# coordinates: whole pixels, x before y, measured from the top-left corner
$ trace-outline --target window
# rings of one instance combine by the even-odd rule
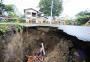
[[[30,12],[26,12],[27,15],[30,15],[32,13]]]
[[[36,17],[36,13],[32,13],[32,16],[35,17]]]

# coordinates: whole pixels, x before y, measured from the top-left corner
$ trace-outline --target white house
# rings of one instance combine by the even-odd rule
[[[31,22],[31,20],[36,20],[36,19],[40,14],[40,12],[32,8],[27,8],[29,9],[24,9],[24,13],[26,20],[27,23]]]

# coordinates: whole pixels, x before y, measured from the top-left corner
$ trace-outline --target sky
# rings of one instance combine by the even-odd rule
[[[88,10],[90,10],[90,0],[63,0],[63,9],[62,16],[65,17],[73,17],[78,13],[81,11]],[[14,4],[17,8],[19,12],[23,14],[23,10],[27,8],[33,8],[37,10],[38,10],[39,6],[38,8],[38,4],[40,0],[4,0],[4,3],[7,4]]]

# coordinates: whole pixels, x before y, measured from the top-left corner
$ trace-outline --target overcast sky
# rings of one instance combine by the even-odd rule
[[[75,15],[79,12],[82,11],[86,10],[90,10],[90,0],[63,0],[63,11],[62,15],[65,16],[73,17]],[[23,9],[27,8],[31,8],[38,9],[38,6],[39,0],[4,0],[4,3],[7,4],[14,4],[17,8],[19,11],[19,12],[23,13]]]

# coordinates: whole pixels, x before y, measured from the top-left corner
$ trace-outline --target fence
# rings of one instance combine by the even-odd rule
[[[36,18],[32,19],[26,19],[26,23],[37,24],[56,24],[65,25],[65,21],[63,21],[59,19],[54,19],[50,20],[43,18]]]

